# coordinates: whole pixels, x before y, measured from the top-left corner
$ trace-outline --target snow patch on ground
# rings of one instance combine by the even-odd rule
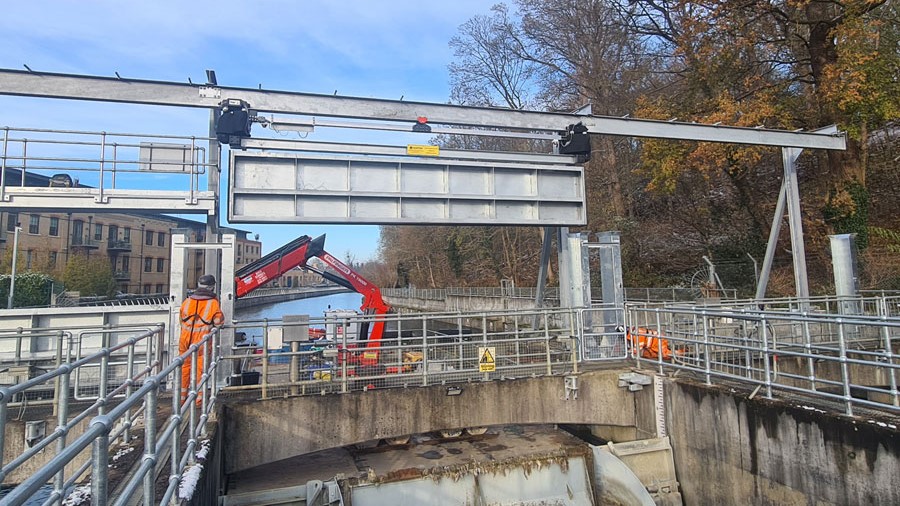
[[[89,483],[88,485],[82,485],[75,488],[65,499],[62,503],[62,506],[77,506],[90,504],[91,494],[91,487]]]
[[[129,446],[121,447],[112,458],[110,461],[115,462],[122,457],[134,451],[136,448]]]
[[[200,447],[195,454],[195,458],[201,461],[205,461],[209,452],[210,444],[210,440],[205,439],[200,442]]]
[[[203,465],[198,463],[188,466],[183,473],[181,481],[179,485],[178,494],[179,499],[184,500],[188,500],[193,497],[196,487],[203,469]]]
[[[820,413],[826,413],[826,411],[810,406],[802,405],[804,406],[800,406],[801,408],[805,410],[812,411]]]
[[[897,429],[897,425],[873,420],[868,420],[868,423],[875,424],[881,427],[886,427],[892,429]]]

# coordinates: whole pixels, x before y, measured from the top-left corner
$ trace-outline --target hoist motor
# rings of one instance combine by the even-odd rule
[[[220,103],[219,113],[215,123],[215,130],[217,139],[220,143],[227,144],[233,149],[241,147],[241,140],[250,137],[251,121],[251,116],[249,103],[239,99],[227,99]]]

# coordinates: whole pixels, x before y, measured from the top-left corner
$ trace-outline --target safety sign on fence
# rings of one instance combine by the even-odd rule
[[[479,372],[494,372],[496,369],[495,356],[495,347],[479,347]]]

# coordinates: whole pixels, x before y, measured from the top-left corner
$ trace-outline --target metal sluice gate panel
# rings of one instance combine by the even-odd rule
[[[230,156],[229,219],[232,223],[281,223],[438,224],[572,226],[586,224],[584,173],[581,165],[547,163],[545,154],[538,161],[530,160],[526,154],[510,154],[507,159],[496,161],[394,156],[382,157],[320,153],[302,153],[244,152],[232,151]]]

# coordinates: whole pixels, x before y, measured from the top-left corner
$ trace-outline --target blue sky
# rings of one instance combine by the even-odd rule
[[[125,77],[180,82],[205,82],[205,69],[215,69],[220,85],[331,94],[435,102],[446,102],[450,93],[447,67],[453,55],[447,44],[460,25],[473,16],[487,13],[494,2],[479,0],[429,1],[350,0],[338,1],[313,0],[207,1],[45,1],[5,2],[0,22],[0,68],[23,69],[24,64],[37,71]],[[185,135],[204,135],[208,126],[208,112],[197,110],[0,96],[0,126]],[[239,225],[234,226],[260,234],[265,253],[299,235],[328,233],[327,249],[340,258],[350,254],[359,261],[377,256],[378,231],[376,226]],[[403,145],[408,139],[377,138],[362,132],[358,141]],[[346,132],[337,138],[318,131],[309,140],[348,140]]]

